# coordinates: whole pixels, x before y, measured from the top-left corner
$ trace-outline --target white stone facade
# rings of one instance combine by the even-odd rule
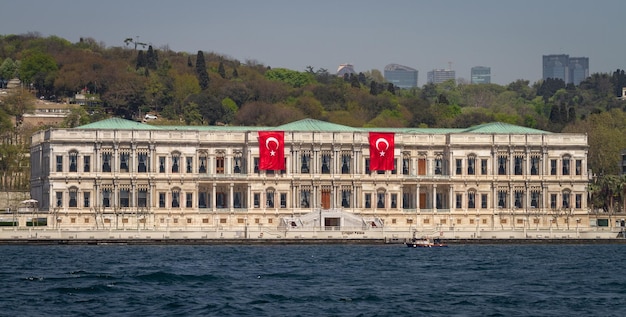
[[[395,133],[395,171],[368,171],[369,155],[368,132],[285,131],[286,170],[282,171],[258,171],[259,148],[256,129],[220,127],[215,129],[159,128],[154,130],[98,129],[52,129],[36,133],[32,138],[31,157],[31,197],[39,201],[39,211],[50,215],[48,226],[60,228],[134,228],[159,229],[180,227],[187,229],[224,226],[252,226],[279,227],[308,214],[319,213],[320,218],[313,221],[321,227],[345,228],[352,222],[345,217],[322,217],[322,212],[352,214],[363,220],[360,226],[365,229],[382,226],[395,230],[514,230],[518,229],[587,228],[594,225],[587,208],[587,138],[585,134],[447,132],[417,133],[397,129]]]

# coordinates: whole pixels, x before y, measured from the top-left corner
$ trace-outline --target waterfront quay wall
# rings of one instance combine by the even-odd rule
[[[412,231],[368,230],[350,229],[329,231],[321,230],[273,230],[244,227],[225,230],[218,228],[205,228],[190,230],[179,229],[173,230],[129,229],[95,229],[91,228],[82,230],[68,229],[12,227],[0,229],[0,244],[113,244],[117,243],[130,244],[314,244],[318,243],[333,244],[399,244],[409,241],[414,235]],[[535,230],[531,231],[517,230],[503,231],[464,231],[414,232],[416,236],[438,237],[451,244],[470,243],[626,243],[621,233],[614,230],[593,230],[589,231],[577,230]]]

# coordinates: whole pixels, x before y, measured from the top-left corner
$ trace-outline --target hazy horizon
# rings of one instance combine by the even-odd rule
[[[334,74],[340,64],[351,63],[358,73],[376,69],[382,72],[387,64],[397,63],[419,70],[419,86],[425,85],[427,72],[434,69],[455,69],[457,79],[463,78],[469,82],[471,66],[491,67],[492,83],[504,85],[523,78],[533,83],[542,78],[542,55],[567,54],[571,57],[589,57],[590,73],[607,73],[626,68],[626,41],[621,41],[623,28],[622,13],[626,11],[626,2],[616,0],[584,1],[580,0],[568,1],[563,0],[514,2],[490,0],[463,1],[457,0],[427,2],[406,0],[387,2],[363,0],[301,2],[284,0],[250,1],[239,0],[216,2],[198,0],[177,2],[137,0],[129,1],[114,0],[105,2],[64,0],[54,1],[33,0],[26,2],[8,2],[0,12],[0,35],[37,32],[44,36],[58,36],[75,43],[82,37],[90,37],[108,46],[125,46],[124,39],[129,38],[151,44],[156,48],[168,46],[173,51],[195,53],[199,50],[220,54],[240,61],[253,60],[274,68],[282,67],[302,71],[308,66],[325,69]]]

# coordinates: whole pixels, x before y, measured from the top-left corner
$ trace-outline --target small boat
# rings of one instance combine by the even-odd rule
[[[415,248],[422,248],[443,247],[447,247],[448,245],[442,242],[441,239],[437,238],[433,239],[428,238],[424,238],[416,239],[418,238],[413,238],[410,242],[404,243],[408,246],[406,247]]]

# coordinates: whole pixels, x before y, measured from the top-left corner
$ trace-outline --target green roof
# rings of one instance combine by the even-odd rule
[[[74,129],[139,130],[176,130],[199,131],[219,131],[242,132],[251,131],[274,130],[296,132],[367,132],[371,131],[388,132],[411,134],[445,134],[468,133],[501,134],[546,134],[551,132],[499,122],[488,123],[466,128],[358,128],[312,119],[305,119],[274,127],[234,126],[157,126],[119,118],[111,118],[77,127]]]
[[[100,129],[111,130],[109,129],[118,130],[154,130],[166,128],[167,127],[162,127],[149,125],[134,121],[124,119],[120,118],[110,118],[107,119],[91,123],[81,126],[74,128],[77,129]]]

